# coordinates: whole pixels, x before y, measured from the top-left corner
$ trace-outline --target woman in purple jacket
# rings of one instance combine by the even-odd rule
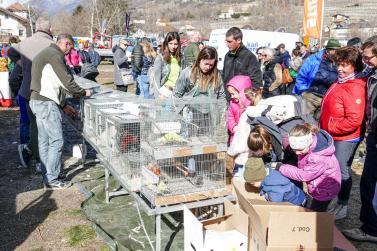
[[[335,151],[333,139],[327,132],[318,129],[311,125],[305,124],[303,125],[297,125],[291,129],[288,136],[289,144],[298,157],[298,167],[295,166],[284,164],[277,168],[283,175],[293,180],[307,183],[308,191],[309,195],[313,198],[312,202],[309,208],[314,211],[325,212],[331,200],[337,196],[340,190],[341,178],[339,163],[334,154]]]

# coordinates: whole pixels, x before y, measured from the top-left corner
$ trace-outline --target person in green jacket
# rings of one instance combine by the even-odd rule
[[[184,49],[184,68],[185,68],[194,64],[198,55],[200,50],[199,47],[200,35],[199,33],[195,33],[190,36],[190,42]]]

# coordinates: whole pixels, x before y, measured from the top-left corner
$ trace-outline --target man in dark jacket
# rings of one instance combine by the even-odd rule
[[[69,53],[73,45],[73,37],[67,34],[63,34],[58,36],[56,44],[52,44],[42,51],[34,58],[31,72],[32,78],[30,107],[36,118],[38,129],[38,141],[39,149],[43,170],[43,182],[47,188],[56,189],[66,188],[66,183],[59,179],[62,165],[62,152],[64,142],[62,124],[62,110],[69,114],[74,114],[75,110],[71,107],[65,104],[65,93],[67,92],[76,97],[91,95],[91,91],[80,88],[76,83],[72,74],[66,65],[64,56]]]
[[[291,57],[288,51],[286,50],[285,49],[285,44],[281,43],[283,44],[279,44],[277,47],[278,56],[276,62],[280,64],[286,68],[289,68],[289,64]]]
[[[323,96],[331,85],[332,85],[338,76],[336,66],[334,62],[335,51],[341,47],[341,46],[338,40],[334,39],[329,39],[324,49],[309,57],[301,67],[297,77],[293,91],[293,94],[302,95],[306,102],[308,113],[314,116],[318,121],[320,113],[320,108]]]
[[[83,64],[87,63],[91,63],[91,61],[89,53],[86,51],[85,50],[84,45],[83,43],[79,43],[78,46],[79,50],[78,51],[79,54]]]
[[[101,59],[99,54],[96,50],[95,52],[94,46],[92,43],[89,47],[88,53],[92,64],[93,65],[96,67],[98,67],[100,65]]]
[[[360,182],[360,189],[361,203],[360,219],[363,224],[360,228],[355,228],[343,231],[344,235],[353,240],[360,241],[377,242],[377,143],[377,69],[377,36],[373,36],[366,41],[361,48],[362,50],[363,61],[374,69],[367,81],[367,95],[366,114],[368,129],[368,133],[366,141],[366,156],[363,170]]]
[[[226,41],[229,52],[225,55],[223,71],[222,75],[224,84],[225,86],[234,76],[241,75],[245,75],[250,77],[253,83],[253,87],[262,87],[262,73],[260,68],[260,64],[257,59],[255,55],[244,46],[242,42],[243,35],[241,30],[236,27],[231,27],[226,33]],[[226,91],[227,96],[227,100],[230,100],[230,94]]]
[[[144,54],[143,49],[141,45],[141,43],[145,42],[149,42],[149,40],[147,37],[143,37],[135,46],[132,51],[131,61],[132,67],[132,71],[133,79],[135,80],[141,75],[143,62],[143,56]],[[137,82],[136,91],[136,95],[139,95],[140,93],[139,85]]]

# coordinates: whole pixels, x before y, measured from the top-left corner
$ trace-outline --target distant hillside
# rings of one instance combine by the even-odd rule
[[[78,5],[80,4],[80,0],[29,0],[31,1],[26,1],[26,3],[30,3],[31,6],[35,7],[40,10],[45,11],[50,15],[53,15],[62,10],[71,11]]]

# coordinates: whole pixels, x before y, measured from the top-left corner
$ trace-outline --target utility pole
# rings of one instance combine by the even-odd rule
[[[32,23],[31,16],[30,4],[28,2],[28,13],[30,25],[31,31],[32,37],[33,35],[33,27]]]

